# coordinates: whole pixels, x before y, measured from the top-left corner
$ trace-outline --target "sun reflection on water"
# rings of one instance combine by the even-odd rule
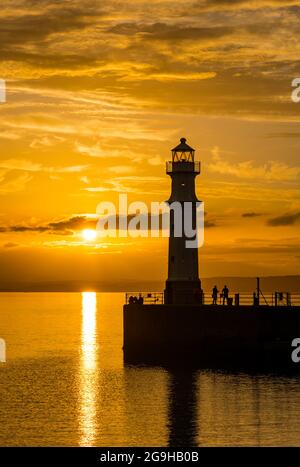
[[[96,407],[97,385],[96,381],[97,359],[97,335],[96,331],[97,317],[97,297],[95,292],[82,292],[82,314],[81,337],[80,372],[80,446],[92,446],[95,438],[96,422]]]

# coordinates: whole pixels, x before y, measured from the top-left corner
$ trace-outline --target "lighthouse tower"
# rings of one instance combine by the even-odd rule
[[[198,269],[198,248],[187,248],[187,241],[192,239],[186,236],[184,229],[184,219],[187,222],[185,207],[188,203],[192,210],[192,214],[187,217],[192,224],[191,228],[196,229],[196,212],[198,200],[195,191],[195,178],[200,172],[200,162],[194,160],[194,156],[195,150],[188,145],[185,138],[181,138],[179,145],[172,149],[172,160],[166,163],[166,173],[172,178],[172,184],[171,195],[168,201],[170,208],[170,229],[169,242],[168,275],[164,294],[166,304],[185,304],[202,303],[202,292]],[[175,224],[178,220],[178,216],[181,216],[182,235],[178,235]],[[180,208],[177,212],[172,208],[172,204]]]

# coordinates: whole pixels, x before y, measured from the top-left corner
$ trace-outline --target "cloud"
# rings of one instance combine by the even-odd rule
[[[23,191],[28,183],[32,180],[32,175],[30,175],[26,173],[21,175],[15,176],[11,176],[6,171],[2,172],[2,174],[0,170],[0,194],[4,195],[21,191]]]
[[[167,0],[149,2],[139,1],[137,6],[132,0],[128,0],[123,4],[114,0],[98,2],[75,0],[71,2],[13,2],[14,8],[10,8],[8,3],[2,15],[2,45],[1,56],[3,63],[0,74],[10,74],[16,86],[22,83],[34,89],[38,86],[67,92],[71,90],[97,92],[102,91],[120,101],[126,98],[135,102],[135,110],[140,112],[143,105],[177,112],[211,114],[235,114],[242,116],[264,115],[269,119],[281,118],[285,115],[298,117],[298,108],[291,104],[287,78],[299,70],[297,42],[299,10],[295,10],[297,2],[287,1],[227,1],[171,2]],[[70,130],[52,122],[47,127],[39,125],[42,131],[60,131],[67,135]],[[85,147],[82,151],[95,157],[101,157],[101,149]],[[110,111],[106,106],[98,107],[98,119],[103,121]],[[66,109],[65,115],[71,110],[66,101],[60,104]],[[86,112],[90,119],[95,113],[94,109]],[[12,66],[13,60],[19,63]]]
[[[299,133],[293,132],[280,132],[276,133],[272,133],[267,135],[268,138],[300,138],[300,131]]]
[[[5,169],[12,170],[19,170],[32,172],[41,171],[42,167],[40,163],[34,163],[28,160],[16,159],[6,159],[8,160],[4,160],[0,161],[0,167]]]
[[[38,139],[34,139],[30,144],[30,147],[34,149],[38,149],[46,147],[51,147],[57,144],[65,141],[65,139],[61,137],[57,136],[49,137],[51,136],[42,136],[44,137]]]
[[[155,156],[154,156],[148,159],[148,163],[151,165],[156,166],[162,166],[164,162],[164,161],[161,156],[157,155]]]
[[[242,214],[242,217],[246,218],[250,218],[259,217],[263,215],[262,213],[254,212],[246,212]]]
[[[285,214],[281,216],[275,217],[271,219],[268,220],[267,224],[270,226],[276,227],[279,226],[287,226],[294,225],[300,218],[300,212],[296,212],[298,213],[289,214]]]
[[[24,223],[7,226],[0,226],[0,233],[5,233],[9,232],[20,233],[32,232],[61,235],[72,235],[75,233],[84,229],[96,229],[98,220],[103,216],[100,215],[91,217],[85,215],[71,216],[70,218],[53,221],[43,224],[28,224]],[[135,217],[135,214],[129,214],[126,216],[121,216],[116,213],[116,227],[118,230],[121,217],[126,220],[127,224]],[[148,222],[148,228],[150,229],[152,219],[151,214],[145,214],[141,213],[140,215],[143,220]],[[205,219],[205,228],[217,227],[216,221]],[[159,231],[162,229],[162,213],[152,217],[158,218]],[[111,215],[104,215],[103,217],[108,223],[111,218]]]
[[[73,173],[80,172],[86,169],[90,166],[86,164],[84,165],[69,166],[61,167],[57,167],[45,166],[39,163],[35,163],[31,161],[23,159],[9,159],[0,161],[0,168],[11,170],[17,170],[31,172],[37,172],[60,173]]]
[[[251,179],[254,181],[276,181],[280,182],[287,181],[298,181],[300,178],[300,166],[291,167],[284,162],[278,161],[268,161],[262,165],[255,165],[255,161],[251,160],[240,162],[230,162],[221,157],[219,153],[219,149],[214,148],[213,153],[212,162],[206,165],[206,169],[213,173],[218,173],[224,176],[227,175],[243,179]]]
[[[88,156],[95,157],[100,157],[104,158],[108,156],[108,153],[102,149],[98,143],[92,146],[88,146],[80,143],[76,143],[76,150],[80,153]],[[110,157],[114,157],[111,155],[110,153]],[[117,157],[117,156],[118,155],[114,156]]]
[[[267,7],[275,7],[280,8],[288,6],[298,5],[298,0],[238,0],[200,0],[194,3],[190,8],[191,12],[196,13],[196,12],[215,11],[229,10],[238,11],[241,9],[255,10],[259,9],[263,9]]]
[[[13,141],[20,139],[20,135],[19,135],[16,133],[10,131],[4,130],[1,129],[0,136],[1,139],[5,139]]]
[[[19,224],[8,226],[7,227],[3,226],[0,228],[0,232],[13,232],[18,233],[31,232],[46,233],[64,235],[72,235],[76,231],[81,230],[85,228],[95,228],[97,220],[90,218],[86,216],[75,216],[70,218],[57,221],[50,222],[46,224],[38,225],[40,224],[31,225],[23,224]]]
[[[139,175],[122,175],[110,179],[110,180],[103,182],[101,186],[97,186],[82,188],[86,191],[93,193],[111,192],[126,193],[147,194],[151,195],[160,194],[165,194],[164,190],[160,189],[161,184],[166,180],[164,178],[155,176]],[[149,188],[149,183],[153,184]]]
[[[149,25],[145,24],[144,25],[135,23],[121,23],[111,28],[109,32],[120,35],[130,36],[135,35],[139,35],[142,39],[151,40],[170,41],[174,42],[188,40],[208,40],[222,38],[233,32],[232,28],[224,26],[218,27],[192,27],[194,26],[185,27],[178,25],[170,25],[163,23],[153,23]]]
[[[72,231],[80,230],[84,228],[91,228],[95,227],[96,223],[96,220],[89,218],[85,216],[74,216],[76,217],[71,217],[70,219],[52,222],[49,223],[47,227],[49,228],[51,232],[69,233],[67,232]]]
[[[90,25],[93,17],[96,19],[95,13],[89,11],[82,7],[77,6],[73,8],[70,5],[66,6],[60,6],[40,12],[20,15],[1,17],[0,46],[1,50],[5,52],[7,49],[13,51],[13,46],[39,42],[45,40],[50,36],[58,33],[81,29],[85,28]]]
[[[205,218],[204,227],[206,228],[210,228],[217,227],[217,223],[213,221],[207,220]]]
[[[120,165],[118,166],[110,166],[108,169],[108,171],[116,174],[122,174],[135,172],[135,167],[128,165]]]

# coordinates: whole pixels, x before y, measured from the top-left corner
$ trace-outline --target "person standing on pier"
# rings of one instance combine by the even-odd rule
[[[212,304],[215,305],[217,304],[217,300],[219,291],[218,290],[216,285],[215,285],[212,290],[212,297],[213,299]]]
[[[223,301],[223,305],[225,305],[225,300],[227,305],[228,304],[229,290],[227,286],[225,285],[222,291]]]

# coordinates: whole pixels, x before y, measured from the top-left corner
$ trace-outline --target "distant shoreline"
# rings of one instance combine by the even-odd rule
[[[117,293],[120,292],[138,292],[136,291],[147,292],[162,291],[164,288],[164,282],[160,281],[139,282],[135,281],[113,282],[87,281],[45,281],[33,282],[4,283],[0,284],[0,292],[79,292],[88,291]],[[226,284],[232,292],[236,291],[243,292],[253,292],[256,287],[256,277],[244,277],[228,276],[226,277],[214,277],[202,279],[202,287],[204,291],[209,292],[215,284],[219,289]],[[300,293],[300,275],[292,276],[261,276],[261,290],[270,293],[276,291],[287,291]]]

